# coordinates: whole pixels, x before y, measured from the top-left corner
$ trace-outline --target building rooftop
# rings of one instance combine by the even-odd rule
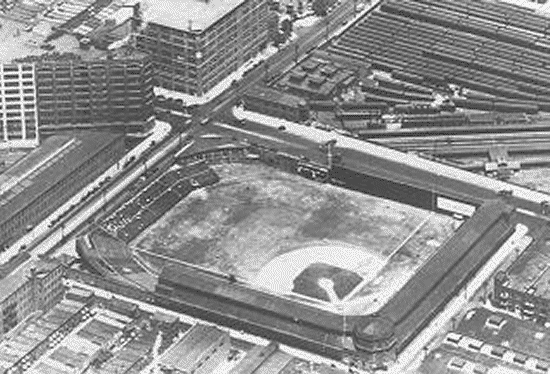
[[[218,344],[221,338],[227,333],[213,326],[197,324],[190,330],[176,343],[161,357],[161,366],[172,368],[184,373],[190,372],[203,355],[208,354],[211,347]]]
[[[31,259],[0,281],[0,301],[4,300],[26,282],[31,273],[31,269],[35,269],[37,275],[49,272],[61,264],[56,261],[50,261]]]
[[[455,332],[462,335],[471,337],[496,347],[505,347],[512,350],[518,354],[530,356],[550,362],[550,330],[537,324],[515,318],[507,314],[495,312],[482,308],[471,311],[467,314],[467,318],[463,318],[459,324]]]
[[[18,212],[43,194],[47,190],[66,177],[86,161],[100,152],[121,135],[114,135],[109,133],[92,132],[66,136],[54,136],[47,139],[40,146],[7,170],[0,177],[0,224],[10,219]]]
[[[507,286],[513,289],[550,300],[550,228],[543,231],[534,236],[534,241],[531,245],[507,271],[509,278]]]
[[[340,64],[318,58],[310,57],[285,75],[277,84],[280,87],[284,87],[294,94],[307,97],[311,99],[325,100],[330,99],[337,87],[343,88],[344,82],[349,86],[355,77],[353,72],[345,68]]]
[[[300,97],[276,90],[270,88],[258,86],[255,86],[250,89],[246,91],[246,95],[252,97],[260,98],[268,101],[273,102],[279,103],[283,105],[293,107],[297,107],[300,105],[304,106],[306,103],[305,99]]]
[[[181,30],[201,31],[206,29],[241,4],[245,0],[146,0],[144,7],[144,17],[146,21]]]

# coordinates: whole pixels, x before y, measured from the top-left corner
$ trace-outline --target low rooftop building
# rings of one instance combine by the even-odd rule
[[[215,327],[206,325],[198,324],[191,329],[162,356],[160,360],[160,365],[162,369],[175,374],[210,374],[222,361],[226,360],[229,351],[230,343],[229,334]]]

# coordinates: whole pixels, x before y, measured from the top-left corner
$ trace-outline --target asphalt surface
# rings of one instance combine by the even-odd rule
[[[296,51],[299,55],[299,59],[308,53],[311,49],[316,47],[326,39],[327,31],[327,22],[329,35],[341,27],[343,22],[347,20],[353,15],[354,7],[353,1],[349,0],[345,0],[322,20],[314,25],[303,35],[282,48],[278,53],[270,57],[255,68],[247,73],[239,82],[238,86],[230,88],[199,108],[196,115],[199,120],[206,117],[215,118],[219,118],[227,115],[226,111],[239,99],[240,95],[252,86],[262,80],[266,75],[266,68],[270,77],[280,74],[285,70],[292,65],[296,57]]]

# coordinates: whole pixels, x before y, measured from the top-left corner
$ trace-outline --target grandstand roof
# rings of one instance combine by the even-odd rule
[[[210,355],[210,351],[213,346],[217,346],[222,338],[229,334],[213,326],[197,324],[190,330],[162,356],[160,364],[165,367],[173,369],[177,372],[188,373],[192,372],[197,362],[199,362],[204,355]]]
[[[37,148],[6,171],[0,180],[0,224],[11,219],[15,214],[41,196],[51,187],[63,180],[88,160],[99,153],[121,136],[108,133],[91,132],[87,133],[79,133],[69,136],[54,136],[47,139]]]
[[[146,21],[181,30],[201,31],[206,29],[245,1],[243,0],[147,0],[145,3],[145,17]]]

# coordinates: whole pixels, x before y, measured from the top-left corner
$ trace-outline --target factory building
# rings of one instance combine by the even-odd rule
[[[39,141],[38,134],[35,81],[35,67],[31,64],[0,64],[0,125],[1,131],[0,144],[0,148],[25,147],[33,147],[37,146]]]
[[[194,326],[160,358],[160,366],[165,373],[178,374],[211,374],[217,366],[227,359],[230,347],[230,341],[229,334],[215,327],[211,326],[198,324]]]
[[[173,90],[196,96],[202,96],[259,52],[261,46],[267,42],[267,34],[268,0],[193,0],[182,2],[178,0],[161,1],[154,0],[149,3],[144,18],[149,22],[137,39],[137,49],[152,55],[158,85],[166,89]]]
[[[274,117],[285,119],[289,121],[300,122],[309,119],[309,110],[305,99],[297,96],[275,90],[270,88],[258,86],[255,86],[246,92],[242,99],[243,100],[245,109]]]
[[[77,127],[81,128],[102,126],[115,127],[129,131],[142,131],[147,128],[149,121],[153,115],[153,76],[152,65],[148,59],[121,60],[109,60],[87,61],[76,60],[62,61],[50,61],[40,62],[36,64],[38,111],[38,120],[41,128],[50,128],[54,129],[70,127]]]
[[[65,268],[63,262],[55,259],[50,260],[30,260],[26,262],[19,268],[8,275],[0,281],[0,307],[1,311],[0,320],[0,338],[10,331],[17,325],[28,316],[33,313],[40,310],[48,310],[59,301],[63,297],[65,289],[62,280]]]
[[[92,132],[73,135],[55,136],[48,138],[37,148],[6,170],[0,176],[0,251],[7,248],[26,232],[41,222],[81,189],[100,175],[109,167],[116,163],[123,155],[125,151],[124,136],[99,132]]]

